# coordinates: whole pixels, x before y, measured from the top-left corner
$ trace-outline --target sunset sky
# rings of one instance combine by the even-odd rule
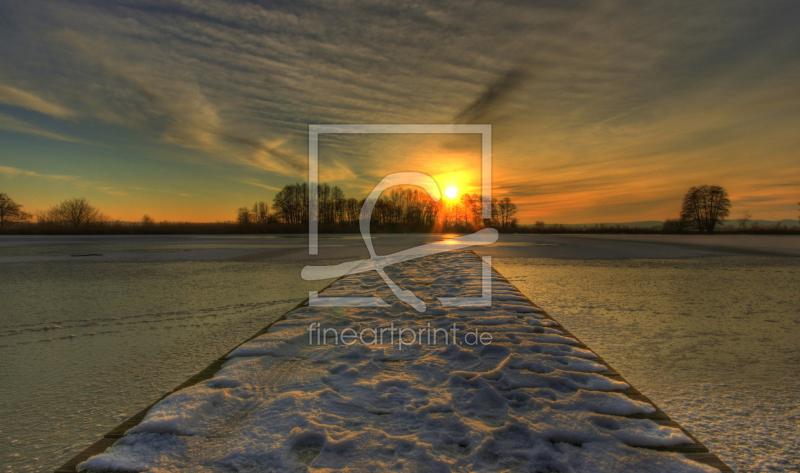
[[[677,217],[682,194],[692,185],[722,185],[731,193],[733,219],[747,210],[757,219],[797,218],[800,185],[800,2],[637,2],[550,0],[538,2],[339,2],[333,1],[240,3],[188,1],[33,1],[0,3],[0,189],[32,212],[72,197],[85,197],[115,219],[139,220],[145,212],[157,220],[213,221],[234,219],[237,207],[272,198],[282,185],[307,179],[308,124],[491,124],[493,128],[493,195],[512,198],[519,205],[521,222],[582,223],[657,220]],[[386,174],[399,171],[426,171],[446,187],[478,191],[481,140],[475,135],[322,136],[320,147],[320,178],[343,188],[348,196],[364,196]]]

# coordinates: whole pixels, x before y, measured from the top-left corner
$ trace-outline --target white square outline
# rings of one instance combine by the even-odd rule
[[[491,162],[492,158],[491,139],[491,124],[407,124],[403,125],[389,124],[309,124],[309,146],[308,150],[309,166],[309,255],[318,255],[318,198],[317,187],[319,183],[318,166],[318,134],[481,134],[481,187],[482,219],[491,219],[491,190],[492,175]]]

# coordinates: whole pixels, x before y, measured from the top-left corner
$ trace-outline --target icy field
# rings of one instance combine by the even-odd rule
[[[127,236],[0,237],[0,355],[0,463],[5,471],[46,471],[56,468],[129,416],[142,409],[307,297],[309,291],[325,287],[326,281],[306,282],[299,277],[303,265],[369,257],[360,235],[322,235],[319,258],[309,257],[303,235],[263,236]],[[503,235],[498,243],[478,250],[493,257],[493,264],[521,290],[606,359],[631,382],[740,472],[800,471],[800,380],[800,259],[790,256],[800,252],[800,237],[629,236]],[[373,236],[378,254],[387,254],[441,239],[443,235],[380,235]],[[72,254],[103,254],[97,257],[76,257]]]
[[[390,277],[404,289],[411,290],[429,305],[422,315],[398,301],[387,307],[308,307],[295,310],[264,335],[234,350],[224,368],[213,379],[171,395],[150,411],[144,421],[106,453],[90,459],[82,468],[118,471],[307,471],[328,471],[346,467],[351,471],[608,471],[697,472],[714,470],[673,454],[632,447],[667,446],[691,442],[682,432],[645,420],[620,416],[653,412],[654,408],[618,393],[628,386],[597,374],[607,368],[592,361],[594,354],[574,346],[576,342],[560,333],[510,285],[493,276],[493,306],[489,309],[443,308],[434,297],[480,295],[481,261],[469,252],[453,252],[387,268]],[[321,296],[380,296],[389,301],[396,300],[375,272],[347,276],[323,292]],[[407,332],[385,332],[391,324]],[[361,337],[355,340],[346,329],[351,329]],[[439,340],[431,344],[431,329]],[[454,329],[455,339],[443,338]]]
[[[128,262],[111,263],[79,261],[0,264],[0,354],[5,361],[0,365],[0,471],[52,471],[129,416],[145,407],[308,297],[308,290],[324,288],[324,283],[308,283],[299,278],[302,262],[258,263],[218,261]]]

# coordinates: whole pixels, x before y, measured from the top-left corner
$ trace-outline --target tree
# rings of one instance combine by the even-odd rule
[[[666,233],[681,233],[685,231],[687,226],[687,221],[680,219],[668,219],[664,222],[662,227],[662,231]]]
[[[0,229],[8,225],[28,220],[31,215],[21,210],[23,206],[17,203],[5,193],[0,193]]]
[[[331,190],[331,204],[333,208],[333,221],[337,223],[341,223],[344,219],[345,208],[346,202],[346,197],[342,189],[337,186],[333,186]]]
[[[742,215],[740,222],[742,229],[747,229],[747,225],[750,220],[752,219],[752,215],[749,211],[745,210]]]
[[[507,197],[501,201],[494,199],[492,203],[493,215],[491,222],[482,220],[482,199],[476,194],[461,194],[459,199],[434,201],[426,192],[414,187],[398,187],[381,194],[372,204],[371,222],[376,228],[400,231],[457,228],[478,228],[484,225],[491,225],[497,228],[512,229],[517,225],[516,213],[518,207]],[[317,192],[317,214],[319,225],[332,225],[353,226],[359,223],[366,199],[347,198],[342,188],[324,183],[312,186],[305,183],[295,183],[283,187],[274,197],[270,214],[267,221],[280,221],[287,224],[304,224],[309,222],[309,192]],[[253,209],[239,208],[237,215],[238,222],[258,222],[263,203],[259,202]]]
[[[255,224],[265,224],[269,222],[271,217],[269,214],[269,206],[265,201],[260,201],[253,204],[252,208],[244,207],[237,208],[237,223],[244,225]]]
[[[237,223],[243,225],[250,225],[253,221],[253,215],[251,211],[248,207],[240,207],[237,212]]]
[[[107,220],[107,217],[101,213],[99,209],[93,206],[84,198],[75,198],[65,200],[44,212],[37,213],[37,221],[44,223],[61,223],[71,225],[76,228],[90,224],[101,223]]]
[[[515,228],[517,224],[517,220],[514,216],[517,212],[517,206],[507,196],[497,202],[496,209],[497,207],[497,218],[501,228],[506,229]]]
[[[267,224],[269,217],[269,206],[265,201],[260,201],[253,204],[251,211],[252,219],[253,223],[260,224]]]
[[[723,224],[725,218],[729,216],[731,204],[726,190],[719,186],[714,186],[705,185],[697,187],[691,187],[684,197],[680,216],[681,220],[692,223],[697,230],[712,233],[717,225]]]
[[[309,217],[308,199],[309,187],[306,183],[297,183],[288,185],[277,193],[273,200],[273,209],[276,213],[278,218],[285,223],[292,224],[297,224],[308,223]]]

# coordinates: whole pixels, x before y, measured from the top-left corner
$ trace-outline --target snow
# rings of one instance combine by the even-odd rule
[[[112,448],[80,465],[80,470],[111,471],[328,471],[345,468],[351,471],[638,471],[705,472],[717,470],[686,460],[682,455],[632,447],[657,447],[692,443],[681,431],[646,420],[620,416],[654,412],[654,407],[621,395],[627,384],[597,374],[606,368],[593,360],[597,357],[560,332],[510,284],[493,274],[493,306],[487,309],[444,307],[435,298],[480,295],[481,260],[470,252],[452,252],[387,267],[386,272],[401,288],[412,291],[429,306],[422,315],[396,299],[376,272],[355,274],[339,279],[319,296],[380,297],[390,303],[385,307],[302,307],[288,314],[267,333],[237,348],[214,378],[170,395],[150,410],[141,424],[128,431]],[[381,343],[374,337],[388,327],[413,331],[423,343],[401,344],[391,331]],[[367,337],[345,339],[341,335],[346,328]],[[439,328],[437,344],[427,344],[427,335]],[[491,334],[491,343],[481,343],[478,334]],[[444,338],[455,323],[457,336]]]

